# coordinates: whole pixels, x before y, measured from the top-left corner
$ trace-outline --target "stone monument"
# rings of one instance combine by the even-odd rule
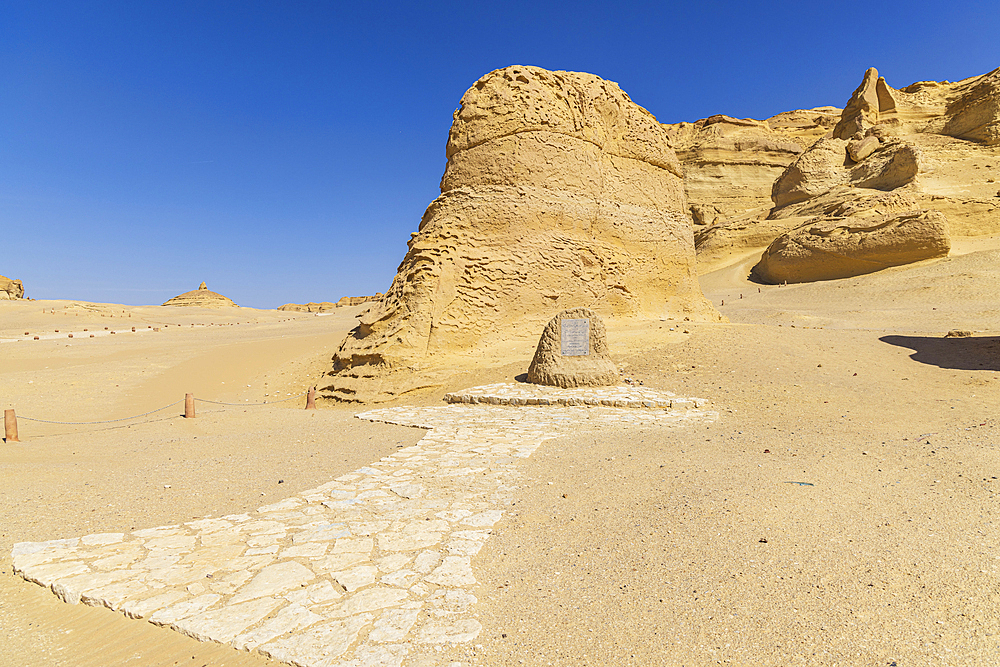
[[[562,311],[549,322],[543,331],[527,375],[528,382],[565,388],[615,385],[618,381],[618,369],[609,357],[604,324],[592,310],[585,308],[576,308]]]

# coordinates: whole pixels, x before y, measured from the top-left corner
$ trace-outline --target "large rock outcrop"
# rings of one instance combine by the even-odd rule
[[[205,282],[202,282],[197,290],[193,290],[174,297],[162,304],[164,306],[179,306],[213,308],[234,307],[238,307],[233,301],[226,297],[213,291],[208,290]]]
[[[829,217],[818,218],[779,237],[767,249],[753,271],[762,281],[774,284],[807,282],[851,277],[909,263],[946,256],[950,249],[947,221],[941,212],[924,210],[886,216],[879,218],[873,216]]]
[[[774,181],[771,191],[772,205],[769,211],[724,212],[695,230],[700,273],[725,263],[734,253],[754,246],[762,247],[802,224],[811,224],[821,209],[832,204],[851,207],[856,215],[863,202],[875,202],[871,193],[900,192],[914,202],[910,210],[938,210],[946,216],[951,235],[972,236],[1000,234],[1000,69],[959,82],[919,82],[901,89],[892,88],[874,68],[865,72],[861,85],[854,91],[835,124],[826,126],[828,131],[796,157]],[[720,203],[732,200],[720,178]],[[692,205],[712,209],[712,202],[696,202],[689,189]],[[679,145],[678,155],[686,155]]]
[[[586,73],[547,71],[536,67],[512,66],[486,74],[466,92],[454,117],[447,147],[448,162],[441,183],[442,195],[430,204],[387,293],[360,316],[360,323],[336,353],[332,394],[340,398],[373,398],[406,390],[399,382],[379,384],[372,379],[389,369],[415,367],[439,354],[468,353],[486,342],[508,335],[514,326],[534,327],[559,308],[588,307],[604,317],[686,316],[696,320],[719,317],[702,295],[695,276],[693,235],[679,164],[663,127],[614,83]]]
[[[24,288],[21,281],[10,279],[4,276],[0,275],[0,300],[14,300],[24,298]]]

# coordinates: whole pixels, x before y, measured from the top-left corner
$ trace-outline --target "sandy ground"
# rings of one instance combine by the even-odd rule
[[[484,665],[994,665],[1000,655],[1000,584],[997,522],[1000,340],[1000,251],[969,241],[945,260],[839,281],[783,287],[758,285],[745,279],[753,257],[702,277],[703,288],[730,324],[680,322],[608,323],[610,345],[626,375],[653,387],[710,399],[722,417],[714,424],[687,429],[589,432],[545,443],[526,464],[518,500],[475,561],[482,633],[473,645],[456,648],[442,658]],[[22,422],[22,442],[0,449],[0,637],[0,663],[15,665],[251,665],[267,661],[82,605],[71,607],[11,575],[9,553],[13,541],[52,539],[242,511],[320,483],[419,439],[422,431],[361,422],[347,406],[305,412],[298,399],[276,406],[200,406],[197,420],[182,420],[174,409],[136,426],[66,427]],[[194,312],[157,333],[96,338],[0,343],[0,396],[23,414],[51,418],[119,416],[165,405],[190,391],[209,399],[245,403],[298,393],[317,378],[333,348],[353,322],[346,311],[326,318],[259,311],[207,327]],[[434,403],[445,390],[505,380],[527,369],[532,341],[515,340],[486,367],[454,374],[440,390],[413,399]],[[64,329],[84,315],[29,313],[51,303],[0,304],[0,338],[26,326]],[[952,328],[973,331],[969,338],[943,338]],[[143,311],[148,327],[164,309]]]

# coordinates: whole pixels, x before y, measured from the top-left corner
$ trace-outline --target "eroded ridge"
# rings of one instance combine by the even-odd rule
[[[333,481],[249,513],[141,530],[14,545],[14,569],[24,578],[50,588],[66,602],[102,606],[173,629],[202,641],[217,641],[303,667],[435,665],[434,653],[444,645],[473,641],[482,629],[475,612],[477,580],[471,564],[514,497],[519,462],[532,454],[543,441],[587,427],[672,426],[715,420],[717,413],[701,410],[628,409],[600,407],[519,407],[455,404],[443,407],[381,409],[359,414],[359,418],[431,429],[419,443]]]

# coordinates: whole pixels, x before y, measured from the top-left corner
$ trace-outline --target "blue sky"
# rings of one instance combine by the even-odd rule
[[[692,121],[716,113],[759,118],[796,108],[844,104],[868,66],[876,66],[895,88],[920,80],[959,80],[1000,67],[1000,7],[994,2],[894,2],[851,4],[792,2],[607,3],[485,2],[219,2],[59,2],[6,0],[0,10],[0,274],[24,280],[28,296],[154,305],[203,281],[243,305],[263,308],[385,291],[426,206],[437,196],[451,114],[471,83],[493,69],[513,64],[592,72],[617,83],[662,122]]]

